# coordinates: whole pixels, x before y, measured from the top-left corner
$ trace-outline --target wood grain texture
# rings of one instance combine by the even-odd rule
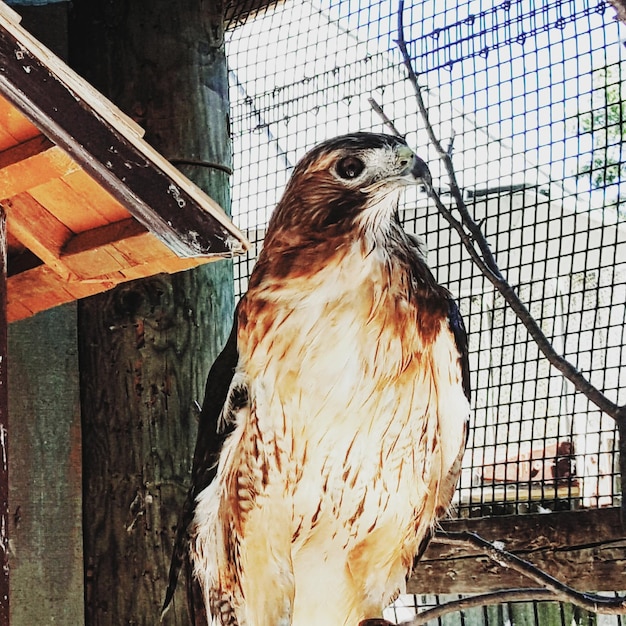
[[[182,256],[211,255],[231,256],[246,249],[248,244],[214,200],[192,184],[151,145],[143,141],[134,130],[135,125],[75,73],[62,63],[27,32],[11,22],[4,20],[0,32],[0,62],[4,70],[0,75],[0,91],[55,143],[67,153],[67,159],[81,167],[103,186],[141,222],[165,243]],[[4,175],[10,168],[0,169],[0,185],[18,185],[16,194],[29,178],[16,163],[17,172]],[[201,16],[194,16],[196,28],[206,26],[210,7],[205,5]],[[129,67],[134,67],[145,74],[147,66],[139,67],[130,62]],[[179,118],[178,126],[186,126],[189,118]],[[202,59],[202,49],[197,49],[192,52]],[[184,10],[180,16],[187,17],[192,14]],[[46,170],[38,164],[37,172]],[[156,33],[153,41],[161,41]],[[144,16],[137,16],[141,23]],[[171,96],[181,95],[174,91]],[[90,58],[88,51],[84,56]]]
[[[234,305],[231,262],[221,261],[182,273],[127,283],[107,293],[79,303],[83,418],[85,433],[85,521],[86,623],[90,625],[157,624],[165,591],[175,528],[190,479],[190,468],[197,426],[195,402],[201,403],[208,369],[229,333]],[[168,158],[187,158],[230,165],[226,65],[219,26],[207,19],[215,4],[194,0],[173,6],[168,0],[113,1],[105,4],[79,0],[74,4],[73,47],[78,71],[146,128],[146,139]],[[223,206],[229,206],[228,176],[223,172],[189,166],[183,172]],[[183,580],[165,625],[189,625]]]
[[[529,580],[522,575],[497,565],[478,549],[463,549],[445,544],[445,532],[472,531],[492,542],[502,542],[505,549],[531,562],[553,576],[580,591],[612,591],[624,588],[626,568],[626,534],[620,523],[619,508],[608,508],[538,514],[442,521],[440,536],[431,543],[408,583],[408,592],[440,594],[489,592],[499,589],[529,586]]]
[[[76,338],[76,305],[66,305],[12,325],[9,329],[9,351],[10,365],[9,380],[11,423],[10,442],[11,626],[31,626],[35,624],[83,624],[84,604],[83,593],[81,435]]]
[[[135,281],[80,303],[82,401],[84,409],[85,537],[87,624],[156,624],[164,594],[173,533],[188,481],[189,464],[195,438],[197,412],[193,402],[201,402],[209,363],[225,339],[228,325],[219,320],[232,298],[229,277],[209,276],[207,265],[196,271]],[[183,615],[171,623],[184,623],[184,596],[175,610]]]
[[[9,538],[8,529],[8,505],[9,491],[8,460],[8,418],[9,414],[8,399],[8,382],[7,355],[8,351],[7,336],[8,321],[7,314],[7,239],[6,218],[4,210],[0,205],[0,626],[9,626],[9,580],[8,557]]]

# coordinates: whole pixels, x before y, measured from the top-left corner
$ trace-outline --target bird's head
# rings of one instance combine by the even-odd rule
[[[362,132],[340,136],[321,143],[306,154],[296,166],[283,196],[274,213],[268,229],[268,237],[275,231],[299,239],[298,231],[311,236],[314,241],[317,235],[327,239],[335,235],[340,236],[364,228],[381,228],[395,219],[401,191],[407,184],[430,184],[431,177],[426,163],[414,154],[403,139],[388,135]]]

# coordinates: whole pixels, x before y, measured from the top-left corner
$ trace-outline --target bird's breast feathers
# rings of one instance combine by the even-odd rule
[[[357,243],[308,277],[274,283],[266,279],[262,293],[251,289],[241,304],[239,336],[240,358],[236,378],[248,384],[249,404],[239,412],[237,425],[221,456],[217,482],[210,487],[210,497],[199,496],[197,518],[205,521],[212,537],[214,523],[219,516],[225,546],[272,529],[286,540],[285,551],[293,561],[284,571],[313,568],[312,577],[324,576],[316,564],[330,561],[333,568],[347,567],[333,561],[333,554],[349,555],[352,570],[367,569],[360,577],[371,581],[372,593],[382,595],[381,589],[400,588],[418,545],[452,497],[460,455],[464,445],[468,403],[462,389],[458,350],[447,320],[447,304],[426,304],[411,295],[411,277],[406,267],[395,267],[383,250],[363,254],[362,245]],[[245,553],[268,556],[258,545]],[[214,562],[213,571],[228,571],[223,563]],[[268,563],[260,557],[258,576]],[[246,561],[246,578],[251,577],[251,564]],[[374,530],[380,535],[374,544],[371,539]],[[375,597],[373,605],[389,598]],[[234,556],[223,553],[224,561]],[[389,547],[380,554],[381,544]]]

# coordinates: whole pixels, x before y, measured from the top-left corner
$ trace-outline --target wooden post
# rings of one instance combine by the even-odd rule
[[[6,214],[0,205],[0,626],[9,626],[9,579],[8,556],[8,452],[7,448],[8,430],[8,397],[7,346],[7,255]]]
[[[8,386],[11,419],[9,472],[10,478],[9,500],[11,504],[9,527],[11,542],[10,567],[10,621],[13,626],[30,626],[34,624],[84,624],[82,537],[82,498],[81,443],[76,336],[76,305],[72,302],[10,325],[8,335],[10,367]],[[15,6],[23,18],[21,24],[61,58],[67,57],[67,25],[68,3],[56,3],[38,6]]]
[[[188,272],[133,282],[79,303],[79,343],[84,453],[84,547],[86,574],[86,624],[157,624],[166,586],[174,532],[190,478],[190,468],[197,426],[195,403],[202,403],[207,371],[229,333],[234,305],[232,263],[221,260]],[[172,161],[194,163],[180,168],[224,207],[229,205],[230,146],[228,124],[227,72],[222,37],[221,5],[201,0],[173,3],[168,0],[108,1],[76,0],[70,32],[70,61],[77,70],[146,129],[145,139]],[[164,624],[189,624],[183,583]]]

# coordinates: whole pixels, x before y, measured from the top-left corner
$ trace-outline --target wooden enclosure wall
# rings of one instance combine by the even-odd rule
[[[81,434],[76,336],[76,304],[68,304],[13,324],[9,328],[9,392],[10,438],[9,470],[10,480],[10,601],[12,626],[31,626],[35,624],[83,624],[82,495],[81,456]]]
[[[10,622],[12,626],[31,626],[35,624],[82,624],[84,620],[84,586],[83,581],[81,431],[76,321],[76,304],[68,304],[10,325],[8,335],[9,391],[9,456]],[[63,59],[67,55],[67,3],[33,7],[16,7],[23,16],[22,24]]]

